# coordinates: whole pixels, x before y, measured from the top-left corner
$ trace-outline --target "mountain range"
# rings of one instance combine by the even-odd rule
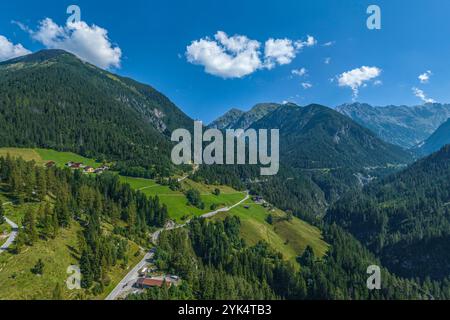
[[[249,126],[255,129],[280,129],[280,151],[282,162],[289,163],[293,168],[312,169],[334,169],[342,167],[349,167],[360,168],[372,166],[385,166],[389,164],[408,163],[411,159],[409,154],[398,147],[387,143],[378,138],[370,131],[330,108],[315,104],[303,107],[291,104],[281,106]]]
[[[244,130],[249,128],[252,124],[278,108],[281,104],[271,103],[262,103],[254,106],[250,111],[246,112],[234,108],[229,111],[225,114],[214,121],[209,125],[210,128],[214,128],[222,130],[227,129],[239,128]]]
[[[327,207],[351,189],[358,188],[364,179],[372,179],[387,172],[391,172],[412,161],[411,154],[399,147],[390,144],[383,141],[370,131],[347,117],[330,108],[319,105],[311,105],[303,107],[292,104],[278,105],[272,104],[273,111],[260,118],[256,117],[254,122],[248,123],[250,129],[280,129],[280,172],[277,176],[264,179],[264,188],[258,183],[251,185],[255,192],[263,194],[273,203],[282,209],[300,212],[303,218],[323,215]],[[201,167],[199,174],[208,181],[227,183],[231,180],[260,181],[257,172],[214,166],[210,168]],[[239,129],[239,121],[226,125],[230,129]]]
[[[406,149],[413,148],[427,139],[445,122],[450,118],[450,104],[442,104],[436,103],[410,107],[408,106],[397,106],[375,107],[368,104],[358,103],[339,105],[336,110],[352,119],[356,122],[369,129],[385,141],[398,145]]]

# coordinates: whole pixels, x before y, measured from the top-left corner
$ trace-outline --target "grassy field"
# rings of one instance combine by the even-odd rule
[[[323,241],[320,230],[295,217],[290,221],[286,220],[287,214],[280,210],[270,211],[261,205],[257,204],[249,200],[227,213],[222,213],[216,217],[223,220],[227,215],[234,215],[239,217],[241,221],[241,235],[249,245],[253,245],[263,240],[269,243],[273,249],[283,254],[284,259],[294,261],[305,249],[307,245],[311,246],[318,257],[323,257],[326,253],[328,249],[328,244]],[[267,222],[266,219],[270,212],[275,220],[272,225]]]
[[[31,149],[11,148],[0,148],[0,157],[2,156],[6,157],[8,154],[12,157],[16,158],[21,157],[25,160],[27,161],[31,161],[33,160],[40,164],[44,163],[44,161],[35,149]]]
[[[76,234],[80,227],[74,224],[73,228],[61,230],[60,234],[54,240],[46,241],[39,240],[33,247],[25,247],[19,254],[3,253],[0,257],[0,296],[0,300],[11,299],[17,300],[52,299],[52,292],[58,283],[64,288],[64,297],[68,299],[75,298],[74,293],[65,289],[64,281],[68,276],[66,272],[68,266],[78,264],[78,255],[73,248],[77,248],[77,239]],[[30,271],[40,258],[45,264],[43,276],[37,276]]]
[[[70,161],[75,162],[79,162],[84,164],[88,166],[97,167],[101,165],[94,160],[86,158],[76,154],[69,152],[60,152],[52,150],[45,149],[9,148],[0,148],[0,156],[4,156],[9,155],[13,157],[22,157],[24,160],[29,161],[33,160],[40,164],[44,164],[49,161],[53,161],[56,162],[57,166],[62,167]]]
[[[79,225],[74,223],[70,229],[62,229],[59,234],[54,240],[46,241],[40,240],[31,247],[26,247],[17,255],[6,253],[0,254],[0,300],[32,300],[37,299],[42,300],[51,299],[53,290],[59,283],[63,289],[63,295],[64,299],[104,299],[128,272],[130,268],[136,264],[142,259],[142,255],[135,256],[135,253],[139,251],[139,247],[133,242],[129,242],[129,264],[124,268],[119,264],[110,270],[109,275],[111,282],[104,292],[98,296],[94,296],[88,293],[84,290],[75,290],[71,291],[67,289],[65,282],[69,276],[66,272],[69,266],[78,264],[80,254],[77,250],[77,232],[82,229]],[[43,276],[38,276],[34,275],[31,270],[40,258],[45,264]]]
[[[207,186],[203,184],[197,183],[191,180],[187,179],[181,183],[184,190],[197,189],[201,194],[202,201],[206,204],[204,210],[188,205],[187,200],[183,192],[171,190],[168,186],[163,186],[158,184],[154,181],[149,179],[134,178],[128,177],[121,177],[121,181],[129,184],[134,189],[139,190],[148,196],[158,196],[161,202],[167,205],[170,218],[180,223],[184,218],[186,219],[201,215],[213,211],[209,208],[214,204],[219,208],[233,205],[243,199],[246,195],[242,192],[239,192],[229,187],[223,186]],[[217,188],[221,190],[221,192],[219,196],[214,195],[213,192]]]
[[[71,161],[76,162],[82,163],[87,166],[90,166],[95,168],[101,166],[101,164],[96,162],[97,161],[69,152],[60,152],[52,150],[42,149],[34,149],[45,162],[52,161],[56,162],[57,166],[62,167],[67,163]]]

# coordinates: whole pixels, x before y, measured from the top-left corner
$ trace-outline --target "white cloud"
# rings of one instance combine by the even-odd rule
[[[434,99],[428,98],[427,97],[423,90],[419,89],[420,88],[413,87],[412,90],[415,96],[419,98],[425,103],[435,103],[436,101]]]
[[[362,67],[354,69],[350,71],[343,73],[337,77],[339,86],[343,87],[346,86],[351,88],[353,92],[353,97],[355,100],[358,96],[360,87],[366,84],[366,82],[378,77],[381,73],[381,69],[376,67],[372,67],[362,66]]]
[[[299,69],[294,69],[290,72],[294,75],[301,77],[306,75],[307,73],[307,69],[305,68],[301,68]]]
[[[329,64],[331,63],[331,59],[332,58],[328,57],[324,59],[324,63],[328,65]]]
[[[31,51],[30,51],[25,48],[24,48],[22,44],[14,44],[7,39],[7,38],[2,35],[0,35],[0,61],[4,61],[21,56],[26,55],[31,53]]]
[[[418,80],[419,78],[420,82],[424,84],[424,83],[428,83],[430,78],[432,74],[433,73],[429,70],[424,73],[420,75],[419,74]]]
[[[303,82],[302,84],[301,82],[301,86],[305,89],[309,89],[313,87],[313,85],[311,83],[307,82]]]
[[[325,43],[321,46],[328,47],[333,46],[335,43],[335,41],[330,41]]]
[[[40,22],[38,29],[36,31],[30,30],[25,26],[20,27],[24,30],[28,30],[32,38],[41,43],[49,49],[61,49],[72,53],[84,60],[102,68],[108,68],[113,67],[120,68],[122,53],[120,47],[113,45],[109,39],[107,30],[95,25],[90,26],[84,22],[69,23],[64,26],[60,26],[53,22],[49,17]]]
[[[271,69],[277,65],[275,64],[283,65],[290,64],[296,56],[296,49],[292,40],[286,39],[268,39],[265,44],[265,64],[268,69]]]
[[[312,36],[308,35],[306,41],[303,41],[299,40],[295,42],[295,44],[296,48],[300,50],[301,49],[304,47],[311,47],[316,45],[317,44],[317,40]]]
[[[380,86],[384,83],[380,80],[375,80],[373,84],[376,86]]]
[[[266,41],[265,46],[265,62],[264,64],[266,68],[271,69],[277,65],[275,64],[283,65],[290,64],[296,57],[297,53],[305,47],[311,47],[317,44],[316,39],[312,36],[308,35],[305,41],[301,40],[293,41],[289,39],[270,39]]]
[[[213,75],[225,78],[241,78],[251,74],[260,69],[272,69],[278,65],[286,65],[291,63],[296,57],[298,51],[305,47],[309,47],[316,44],[316,40],[312,36],[308,36],[305,41],[295,41],[288,39],[270,39],[265,42],[264,47],[264,53],[261,49],[261,44],[259,41],[250,39],[247,36],[241,35],[228,36],[224,31],[218,31],[213,39],[207,37],[194,41],[187,47],[186,54],[187,60],[193,64],[204,66],[206,72]]]
[[[260,57],[260,43],[245,36],[237,35],[230,37],[224,32],[220,31],[215,34],[215,40],[206,38],[194,41],[187,48],[186,56],[189,62],[195,64],[204,66],[207,73],[225,78],[240,78],[250,74],[261,68],[262,64]]]

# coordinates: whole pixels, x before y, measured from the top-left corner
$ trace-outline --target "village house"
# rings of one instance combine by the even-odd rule
[[[164,285],[166,285],[168,287],[172,286],[171,285],[171,282],[166,282],[165,279],[145,278],[141,278],[137,280],[136,285],[138,288],[143,289],[147,289],[155,287],[159,287],[160,288]]]
[[[255,196],[253,197],[252,198],[252,199],[255,203],[260,204],[266,203],[265,202],[264,200],[263,197],[259,196]]]
[[[70,167],[72,169],[81,169],[85,167],[83,164],[84,163],[72,163]]]
[[[95,172],[95,169],[92,167],[88,166],[84,168],[84,172],[87,173],[89,173],[90,174]]]

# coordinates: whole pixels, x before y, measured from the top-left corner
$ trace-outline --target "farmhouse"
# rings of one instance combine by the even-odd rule
[[[95,171],[96,170],[92,167],[88,166],[84,168],[84,172],[87,173],[94,173]]]
[[[263,204],[265,202],[263,198],[260,196],[255,196],[251,199],[256,203],[259,204]]]
[[[171,284],[170,282],[167,282],[163,279],[145,278],[141,278],[136,282],[136,286],[142,289],[146,289],[154,287],[158,287],[160,288],[164,285],[165,285],[170,288]]]
[[[69,167],[73,169],[81,169],[85,167],[83,164],[84,163],[71,163],[71,165]]]

